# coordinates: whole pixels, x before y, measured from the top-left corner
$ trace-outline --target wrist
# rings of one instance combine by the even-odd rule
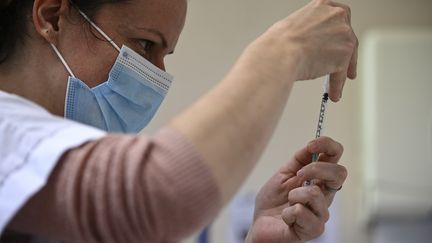
[[[266,36],[262,36],[253,42],[245,49],[236,66],[242,67],[243,70],[247,70],[246,73],[250,73],[265,80],[267,82],[278,82],[282,84],[292,84],[301,78],[301,73],[300,69],[302,61],[302,49],[293,41],[287,41],[280,43],[282,38],[273,38]]]

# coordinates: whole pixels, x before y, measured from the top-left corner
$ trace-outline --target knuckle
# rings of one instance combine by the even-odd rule
[[[349,30],[349,34],[348,32],[350,42],[354,45],[354,47],[357,45],[358,41],[358,39],[352,27],[353,26],[348,25]]]
[[[308,195],[309,194],[311,198],[318,198],[320,196],[321,192],[322,191],[318,188],[320,187],[314,186],[312,187],[310,187],[308,191]]]
[[[345,71],[345,69],[346,69],[344,64],[341,64],[336,67],[336,71],[337,73]]]
[[[348,175],[348,173],[345,167],[339,165],[337,170],[334,173],[335,179],[334,177],[334,182],[336,182],[338,184],[343,184],[345,181]]]
[[[314,141],[314,143],[315,149],[320,150],[322,147],[323,140],[325,140],[325,139],[324,137],[320,138],[322,137],[319,138]]]
[[[302,215],[303,212],[303,208],[301,204],[296,204],[294,207],[293,214],[297,217],[301,215]]]
[[[350,26],[351,30],[351,35],[350,33],[351,37],[350,40],[353,45],[353,48],[357,47],[358,41],[358,40],[354,32]]]
[[[339,143],[331,138],[330,137],[326,137],[326,139],[324,140],[329,149],[334,149],[336,147],[338,149],[339,149],[339,145],[338,145]]]
[[[351,7],[349,5],[341,3],[338,3],[339,6],[345,10],[348,15],[352,14],[351,13]]]
[[[347,18],[348,16],[347,10],[342,7],[335,7],[334,10],[335,15],[340,17]]]
[[[293,197],[294,198],[296,193],[295,190],[291,190],[288,194],[288,199],[289,201],[293,201]]]
[[[342,182],[346,180],[344,179],[346,179],[348,175],[348,171],[347,171],[346,167],[342,166],[340,166],[339,174],[339,178],[341,178]]]
[[[316,174],[319,170],[318,166],[316,164],[312,164],[310,167],[310,170],[312,174]]]
[[[347,49],[346,50],[347,54],[350,54],[348,55],[352,54],[356,47],[355,43],[354,42],[350,42],[346,44]]]
[[[287,19],[284,19],[280,20],[273,24],[273,29],[277,30],[281,30],[285,28],[286,24],[288,21]]]
[[[352,12],[351,9],[351,7],[347,5],[345,5],[346,11],[348,14],[350,16]]]
[[[327,136],[323,136],[322,138],[321,136],[321,140],[325,143],[328,144],[333,142],[335,141],[331,138]]]
[[[354,36],[352,27],[348,24],[343,24],[341,28],[341,32],[348,37],[348,39],[350,42],[354,42],[355,36]]]
[[[286,24],[287,20],[285,19],[281,20],[278,20],[280,21],[276,22],[270,27],[268,32],[271,33],[284,33],[284,31]]]
[[[355,41],[354,41],[350,39],[346,41],[342,47],[342,50],[341,50],[344,56],[348,58],[352,58],[351,57],[354,52],[356,48],[356,46]]]

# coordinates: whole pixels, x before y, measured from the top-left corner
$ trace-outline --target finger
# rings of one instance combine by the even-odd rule
[[[351,26],[351,18],[352,14],[350,6],[347,5],[342,3],[331,1],[329,3],[330,6],[342,8],[346,13],[347,17],[347,21]]]
[[[344,71],[337,72],[330,75],[329,92],[329,96],[330,100],[334,102],[338,102],[342,97],[343,88],[345,84],[347,76],[347,69],[343,68]]]
[[[319,218],[327,222],[329,218],[329,214],[327,206],[328,204],[327,200],[324,194],[321,189],[317,186],[310,186],[306,187],[301,187],[294,189],[289,192],[288,199],[291,204],[301,203],[302,204],[308,206],[311,211]]]
[[[292,227],[301,240],[309,240],[317,237],[323,233],[325,226],[325,221],[321,220],[314,214],[305,206],[301,204],[296,204],[287,208],[282,211],[282,218],[288,226]]]
[[[334,102],[338,102],[342,97],[343,90],[346,80],[347,76],[352,77],[356,75],[352,75],[355,70],[356,72],[356,65],[350,65],[352,60],[353,61],[357,59],[353,59],[354,48],[350,54],[350,61],[345,64],[341,64],[341,66],[337,69],[338,71],[330,75],[329,98]],[[351,10],[348,5],[332,1],[331,0],[328,4],[333,7],[341,9],[342,10],[337,12],[341,13],[345,17],[350,29],[351,29]]]
[[[355,48],[349,64],[347,75],[349,79],[355,79],[357,75],[357,68],[358,50],[359,42],[357,37],[353,31],[353,34],[355,42]],[[350,6],[347,5],[342,3],[334,2],[330,2],[329,5],[335,7],[343,8],[347,15],[347,21],[350,26],[352,25],[352,12]]]
[[[327,187],[336,189],[341,187],[345,181],[347,177],[348,173],[345,167],[341,165],[324,162],[315,162],[315,163],[307,165],[297,172],[297,175],[301,181],[305,181],[309,180],[316,179],[323,181]]]
[[[343,151],[343,146],[339,143],[335,141],[330,138],[324,136],[309,142],[309,144],[296,152],[294,156],[294,160],[290,160],[286,166],[282,167],[281,171],[289,171],[296,172],[302,168],[306,165],[310,164],[312,161],[312,155],[316,153],[320,154],[320,161],[324,161],[332,163],[337,163],[342,155]]]
[[[293,159],[288,162],[281,170],[284,171],[288,171],[293,172],[295,173],[306,165],[311,163],[312,161],[312,154],[309,150],[308,145],[301,149],[296,152]]]
[[[317,154],[315,153],[321,154],[319,158],[320,161],[323,161],[333,163],[337,163],[341,157],[343,153],[344,149],[342,145],[342,144],[339,143],[328,137],[323,136],[312,141],[308,144],[308,152],[311,154]]]
[[[358,56],[358,52],[359,42],[357,37],[354,33],[355,43],[355,48],[349,64],[348,73],[348,77],[351,79],[355,79],[357,75],[357,68]]]
[[[295,160],[300,164],[302,168],[303,166],[311,163],[312,161],[312,152],[310,152],[309,143],[308,145],[297,151],[294,156]]]

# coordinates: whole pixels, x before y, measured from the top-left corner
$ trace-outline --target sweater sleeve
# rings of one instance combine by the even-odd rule
[[[101,139],[87,143],[64,154],[45,187],[28,202],[12,222],[11,228],[29,233],[42,235],[49,238],[77,242],[103,242],[107,243],[122,242],[176,242],[190,235],[206,225],[214,218],[221,206],[220,194],[217,185],[209,168],[205,165],[196,148],[184,137],[172,129],[164,128],[153,137],[116,135],[109,135]]]

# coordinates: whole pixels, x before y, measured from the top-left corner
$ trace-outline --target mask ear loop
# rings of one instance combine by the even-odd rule
[[[54,51],[66,69],[69,73],[71,77],[76,78],[76,77],[69,66],[66,62],[62,55],[61,54],[58,49],[54,44],[50,43],[51,46]],[[69,88],[70,80],[69,78],[68,83],[66,89],[66,94],[64,108],[65,115],[66,115],[68,100]]]
[[[66,69],[73,78],[75,78],[75,76],[72,71],[68,64],[67,64],[65,60],[57,48],[54,44],[50,43],[50,44],[54,51],[61,61],[65,67]]]
[[[111,45],[119,52],[120,52],[120,49],[114,41],[103,31],[83,12],[78,8],[77,7],[78,12],[92,25],[92,27],[96,29]]]

